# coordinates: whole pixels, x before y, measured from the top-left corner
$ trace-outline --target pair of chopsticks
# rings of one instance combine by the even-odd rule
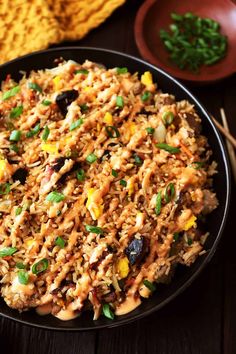
[[[223,127],[212,115],[211,117],[214,123],[221,132],[226,138],[226,144],[228,151],[232,169],[233,174],[235,182],[236,182],[236,159],[235,155],[234,148],[236,149],[236,139],[230,134],[229,129],[229,128],[225,112],[223,108],[220,109],[221,119],[222,117]]]

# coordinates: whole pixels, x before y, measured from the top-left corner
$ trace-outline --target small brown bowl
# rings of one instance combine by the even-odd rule
[[[231,75],[236,72],[236,5],[230,0],[206,0],[202,1],[190,0],[147,0],[140,8],[137,14],[135,22],[135,37],[138,48],[142,57],[158,67],[163,69],[175,77],[184,80],[199,83],[210,83],[224,78]],[[199,74],[194,74],[189,71],[180,69],[172,63],[168,58],[169,54],[164,47],[159,35],[160,29],[168,29],[172,21],[170,15],[173,12],[183,14],[187,12],[191,12],[201,17],[205,17],[213,19],[220,23],[221,29],[221,33],[227,36],[228,40],[228,49],[225,57],[215,64],[211,66],[202,66]]]

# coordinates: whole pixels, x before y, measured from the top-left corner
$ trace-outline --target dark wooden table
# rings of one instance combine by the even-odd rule
[[[230,215],[219,247],[213,259],[190,288],[161,310],[143,319],[120,328],[83,333],[62,333],[31,328],[0,317],[0,354],[119,354],[163,354],[217,354],[221,353],[230,354],[236,353],[236,234],[234,223],[236,216],[236,200],[235,185],[233,181],[232,201]],[[108,48],[139,56],[134,39],[133,28],[135,15],[142,1],[128,0],[126,4],[119,9],[102,25],[93,31],[84,39],[76,44],[86,46],[92,46]],[[232,133],[236,136],[236,74],[234,76],[211,86],[190,88],[192,91],[215,117],[219,117],[219,107],[224,107],[229,120]]]

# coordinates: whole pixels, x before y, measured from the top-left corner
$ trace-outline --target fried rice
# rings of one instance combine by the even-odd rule
[[[158,296],[158,283],[168,283],[177,264],[189,266],[204,252],[204,243],[208,234],[201,227],[204,216],[216,208],[218,203],[212,187],[212,177],[216,171],[216,162],[212,161],[212,154],[206,138],[201,133],[201,121],[192,104],[185,100],[177,102],[174,96],[160,90],[149,72],[131,74],[127,68],[107,68],[89,61],[79,64],[73,61],[61,61],[55,68],[36,71],[24,76],[17,84],[10,75],[1,83],[0,102],[0,280],[1,294],[7,305],[20,311],[36,308],[39,314],[50,313],[62,320],[69,320],[78,316],[83,310],[94,309],[94,321],[102,314],[111,319],[129,312],[140,306],[143,297]]]

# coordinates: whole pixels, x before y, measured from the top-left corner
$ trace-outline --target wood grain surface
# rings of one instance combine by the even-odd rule
[[[236,198],[235,185],[233,184],[231,208],[229,218],[221,242],[213,259],[193,284],[182,294],[164,308],[157,312],[143,319],[119,328],[94,332],[78,333],[61,333],[31,328],[0,317],[0,354],[7,354],[157,354],[236,354],[236,233],[234,223],[236,216]],[[76,44],[81,45],[108,48],[139,56],[134,40],[133,29],[135,15],[142,1],[129,0],[119,9],[101,26],[93,31],[84,39]],[[219,107],[224,107],[232,133],[236,136],[236,75],[230,78],[210,86],[202,87],[192,87],[191,90],[196,96],[216,118],[220,119]]]

